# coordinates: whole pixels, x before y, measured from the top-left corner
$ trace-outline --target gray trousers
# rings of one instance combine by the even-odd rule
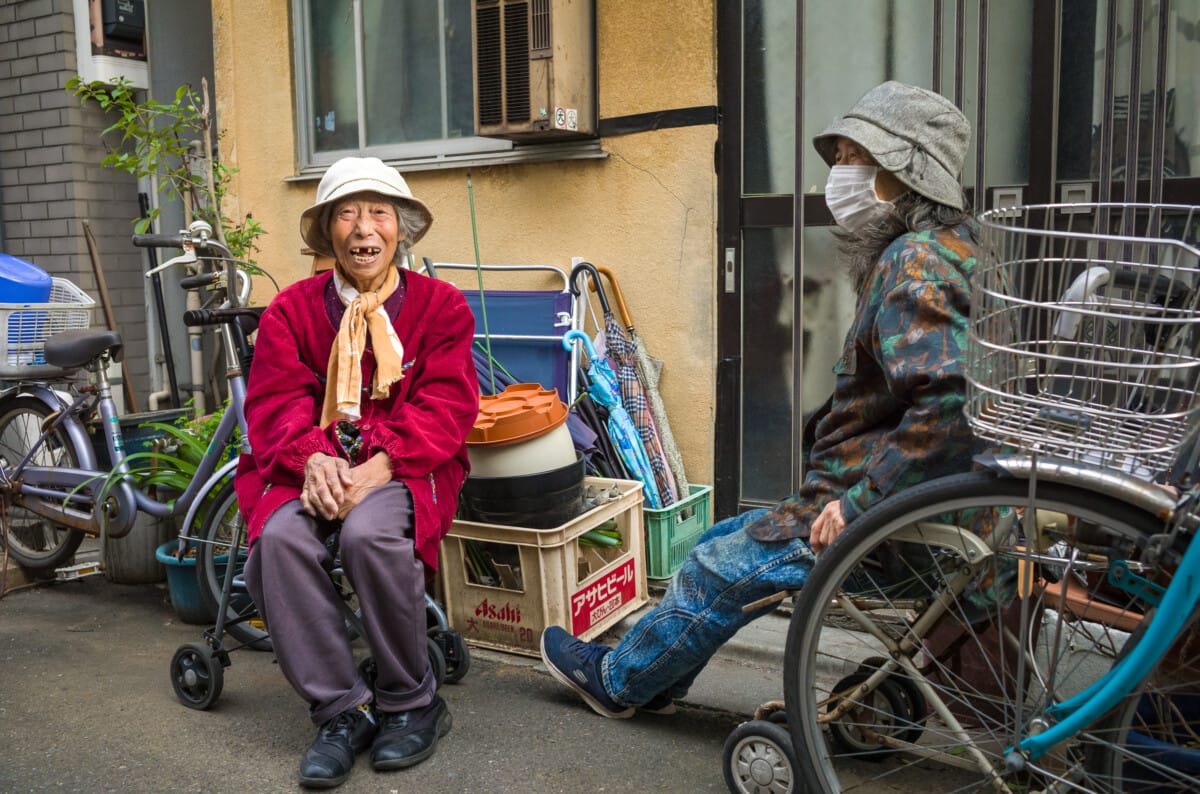
[[[372,700],[372,692],[355,664],[340,601],[329,575],[335,560],[323,541],[337,528],[335,523],[311,517],[302,510],[299,499],[287,503],[269,518],[251,551],[244,571],[247,586],[268,628],[280,668],[295,690],[309,703],[311,720],[318,726],[343,711]],[[356,594],[377,674],[374,698],[377,708],[388,711],[407,711],[430,703],[436,688],[427,656],[424,565],[415,555],[412,539],[413,513],[410,492],[402,483],[392,482],[372,491],[346,517],[340,528],[340,558]]]

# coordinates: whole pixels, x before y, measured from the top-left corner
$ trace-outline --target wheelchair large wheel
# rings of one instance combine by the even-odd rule
[[[0,535],[0,543],[7,548],[9,557],[27,569],[50,571],[67,563],[81,544],[85,534],[80,530],[68,528],[6,501],[6,532]],[[42,425],[51,412],[50,408],[40,400],[30,397],[17,397],[0,403],[0,466],[11,467],[21,462],[42,433]],[[77,456],[68,436],[60,429],[49,436],[30,461],[29,465],[72,468],[78,465]]]
[[[726,784],[731,794],[792,794],[799,791],[795,756],[788,731],[781,725],[765,720],[752,720],[739,724],[724,743],[723,768]]]
[[[177,650],[171,662],[170,676],[173,689],[178,699],[187,707],[199,710],[207,710],[219,699],[223,686],[223,667],[210,648],[202,643],[191,643],[182,646]]]
[[[785,653],[785,693],[790,731],[805,789],[815,792],[919,782],[930,760],[953,790],[992,790],[1002,781],[1011,788],[1050,789],[1064,778],[1096,792],[1122,790],[1112,771],[1096,772],[1086,761],[1094,752],[1084,733],[1018,771],[1005,766],[1005,754],[1014,739],[1033,733],[1044,708],[1083,689],[1106,671],[1150,606],[1135,594],[1112,587],[1105,579],[1110,560],[1137,559],[1137,542],[1162,529],[1160,518],[1104,494],[1050,482],[1038,484],[1034,511],[1029,510],[1029,482],[978,471],[921,484],[891,498],[857,519],[821,557],[795,604]],[[854,686],[841,686],[851,674]]]
[[[217,490],[205,514],[198,537],[196,571],[198,591],[205,607],[214,618],[218,613],[227,566],[232,559],[235,566],[235,574],[240,574],[248,553],[245,523],[239,511],[232,477]],[[244,589],[233,587],[225,608],[225,629],[232,637],[256,650],[271,650],[271,644],[266,626],[259,616],[251,596]]]

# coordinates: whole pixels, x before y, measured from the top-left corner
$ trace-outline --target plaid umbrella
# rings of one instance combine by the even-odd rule
[[[632,422],[654,477],[655,484],[663,506],[668,506],[679,500],[673,478],[660,445],[654,422],[636,366],[636,349],[615,317],[600,285],[599,274],[593,264],[582,262],[572,269],[570,279],[571,290],[577,297],[581,294],[575,282],[580,271],[589,273],[603,310],[605,342],[608,357],[612,362],[620,393],[621,402]]]
[[[611,270],[603,266],[597,266],[597,270],[607,278],[614,292],[614,297],[623,322],[642,389],[640,399],[648,406],[656,442],[671,474],[675,492],[681,500],[689,494],[689,483],[685,471],[682,456],[674,439],[663,401],[657,388],[663,365],[662,361],[649,355],[639,333],[635,329],[620,287]],[[631,409],[631,415],[637,424],[636,415]]]
[[[607,432],[630,476],[642,483],[646,507],[656,509],[664,506],[648,459],[636,429],[622,404],[617,376],[605,358],[597,354],[589,338],[582,331],[572,330],[563,336],[563,346],[568,349],[577,340],[581,342],[589,359],[587,373],[589,378],[588,393],[594,402],[608,409]]]

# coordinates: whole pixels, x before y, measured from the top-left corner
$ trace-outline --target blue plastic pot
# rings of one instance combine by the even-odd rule
[[[178,618],[185,623],[202,625],[213,623],[215,618],[205,607],[200,596],[197,582],[196,561],[195,557],[185,557],[181,560],[175,557],[179,541],[173,539],[158,547],[155,558],[165,567],[169,598]]]

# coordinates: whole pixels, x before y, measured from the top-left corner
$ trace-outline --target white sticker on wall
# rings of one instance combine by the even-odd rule
[[[575,131],[578,129],[578,114],[577,109],[571,108],[556,107],[554,117],[554,128]]]

